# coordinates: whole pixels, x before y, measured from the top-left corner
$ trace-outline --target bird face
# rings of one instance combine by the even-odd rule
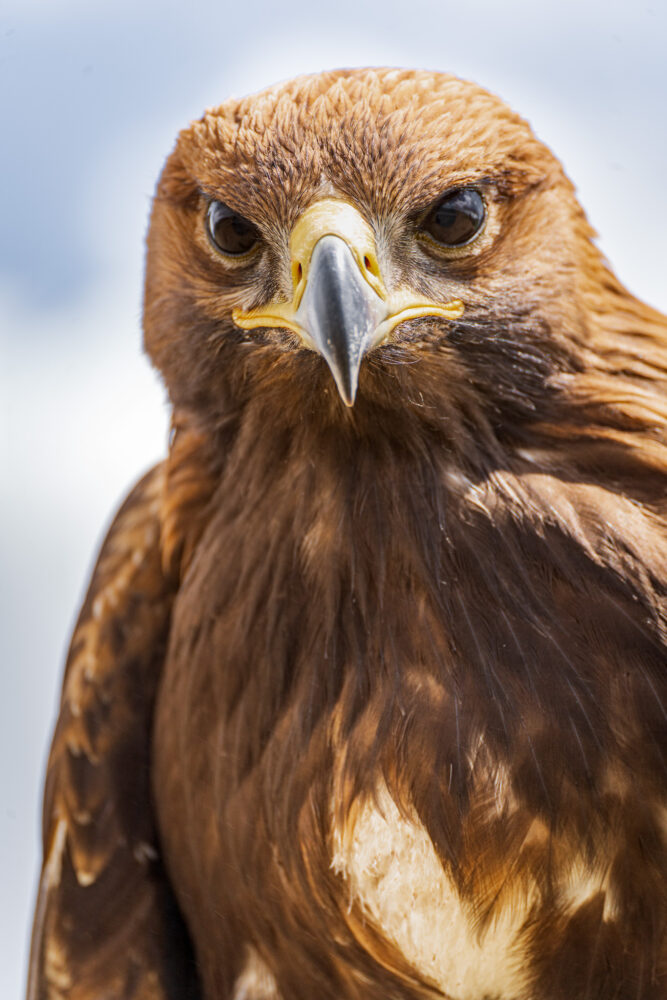
[[[402,323],[420,316],[438,316],[455,319],[463,312],[462,302],[455,300],[442,304],[414,294],[411,288],[402,287],[389,292],[383,278],[373,231],[359,211],[346,200],[323,198],[315,201],[297,221],[290,238],[290,263],[294,289],[292,300],[287,302],[279,300],[249,311],[233,310],[232,319],[243,329],[282,327],[294,332],[305,346],[318,351],[329,365],[342,398],[349,407],[354,403],[361,360],[368,351],[387,340],[394,329]],[[450,228],[455,228],[459,212]]]
[[[413,411],[436,421],[471,408],[505,421],[529,417],[558,374],[576,365],[576,346],[581,340],[575,261],[582,251],[594,256],[584,219],[558,163],[518,117],[482,89],[447,76],[386,71],[347,71],[303,78],[255,97],[214,109],[182,133],[159,182],[148,239],[145,321],[146,347],[164,376],[174,403],[218,420],[259,393],[275,419],[303,420],[304,412],[341,420],[354,404],[355,416],[370,407]]]

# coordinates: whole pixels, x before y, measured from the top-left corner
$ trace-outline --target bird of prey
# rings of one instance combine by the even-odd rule
[[[629,294],[609,270],[560,164],[516,114],[480,87],[435,72],[348,70],[305,77],[211,110],[181,133],[158,182],[147,242],[144,324],[146,350],[163,377],[174,413],[168,455],[130,493],[105,540],[72,640],[46,782],[43,869],[34,928],[28,994],[33,1000],[663,1000],[667,995],[667,320]]]

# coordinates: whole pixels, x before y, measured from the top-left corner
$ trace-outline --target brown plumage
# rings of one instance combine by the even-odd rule
[[[482,89],[436,73],[354,70],[303,78],[209,112],[181,134],[159,181],[148,239],[144,341],[170,392],[174,428],[167,459],[133,490],[107,538],[74,634],[47,780],[44,825],[45,862],[31,958],[30,999],[196,1000],[413,1000],[444,995],[452,1000],[662,1000],[667,994],[667,697],[667,320],[629,295],[607,268],[561,166],[522,120]],[[313,206],[326,199],[353,207],[378,255],[358,265],[366,295],[376,270],[389,294],[404,288],[425,307],[366,351],[354,405],[335,364],[287,325],[249,324],[256,310],[287,309],[303,272],[290,235]],[[486,222],[471,241],[449,250],[424,235],[425,217],[446,191],[478,192]],[[259,238],[252,251],[235,259],[218,251],[205,232],[210,202],[226,204]],[[434,315],[435,303],[454,303],[455,316]]]

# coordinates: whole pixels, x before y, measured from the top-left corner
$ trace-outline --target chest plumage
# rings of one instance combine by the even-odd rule
[[[661,855],[646,856],[646,845],[658,843],[661,818],[646,775],[632,774],[635,755],[646,752],[646,721],[638,726],[637,712],[659,673],[661,653],[620,584],[607,580],[575,534],[584,527],[571,516],[605,503],[605,495],[580,486],[556,498],[552,480],[529,469],[496,475],[493,488],[450,474],[448,452],[434,441],[396,452],[396,442],[360,441],[353,432],[342,450],[340,438],[303,443],[319,462],[301,464],[271,449],[271,461],[258,479],[241,440],[229,446],[234,491],[223,480],[212,502],[213,514],[177,597],[156,726],[156,790],[167,857],[182,871],[183,904],[198,939],[213,920],[234,928],[227,949],[223,931],[211,970],[211,994],[249,981],[239,958],[237,925],[271,927],[272,948],[253,930],[242,937],[253,955],[262,954],[281,996],[306,995],[327,969],[318,995],[340,991],[341,968],[374,996],[390,987],[413,997],[435,987],[454,1000],[532,997],[538,982],[601,980],[611,985],[630,961],[638,913],[648,905],[642,948],[661,904]],[[642,514],[622,501],[623,515],[642,531]],[[650,889],[639,875],[649,864],[655,883]],[[591,552],[601,524],[587,526]]]

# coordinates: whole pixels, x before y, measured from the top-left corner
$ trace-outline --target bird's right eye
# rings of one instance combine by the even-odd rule
[[[209,237],[215,248],[224,255],[238,257],[248,254],[255,248],[259,241],[260,235],[258,229],[250,222],[219,201],[212,201],[207,210],[206,221]]]

